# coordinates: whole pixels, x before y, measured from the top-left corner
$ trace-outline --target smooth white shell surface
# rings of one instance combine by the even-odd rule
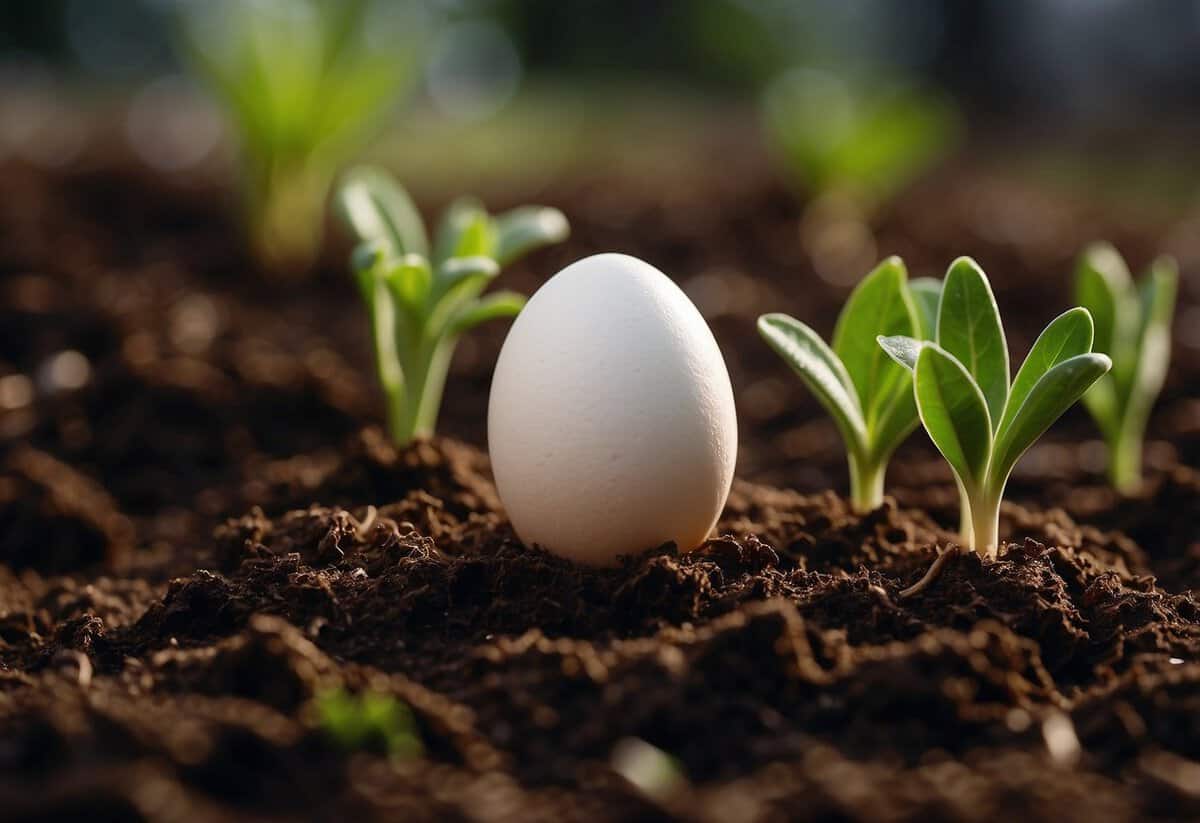
[[[512,325],[497,362],[489,402],[489,449],[499,494],[521,540],[583,563],[606,566],[618,558],[673,542],[682,550],[691,550],[706,539],[723,508],[732,481],[737,445],[737,426],[733,394],[726,366],[712,333],[696,308],[673,282],[653,266],[624,254],[600,254],[577,261],[554,276],[536,292]]]

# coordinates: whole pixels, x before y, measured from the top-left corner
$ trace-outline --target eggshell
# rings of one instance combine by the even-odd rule
[[[658,269],[632,256],[609,253],[584,258],[563,269],[536,292],[512,325],[496,365],[489,403],[489,446],[498,492],[521,540],[588,565],[612,565],[620,555],[638,553],[673,541],[684,552],[705,541],[723,508],[732,480],[737,448],[737,426],[733,393],[724,360],[708,325],[684,293]]]

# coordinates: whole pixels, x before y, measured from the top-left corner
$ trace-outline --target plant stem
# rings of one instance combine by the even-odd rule
[[[882,505],[886,461],[879,463],[871,463],[851,453],[848,460],[850,479],[850,499],[853,510],[861,514],[872,511]]]
[[[1138,492],[1142,483],[1142,433],[1131,426],[1126,425],[1117,429],[1114,437],[1110,437],[1107,444],[1109,453],[1108,473],[1111,484],[1123,495],[1132,495]]]
[[[411,351],[412,355],[404,360],[405,391],[389,405],[389,429],[395,444],[403,446],[415,439],[431,437],[435,429],[449,365],[457,340],[453,338],[432,339],[424,337],[418,342],[396,346],[401,351]]]
[[[972,548],[983,556],[995,557],[998,551],[999,543],[999,533],[998,524],[1001,494],[984,492],[974,501],[975,505],[971,505],[972,543]]]

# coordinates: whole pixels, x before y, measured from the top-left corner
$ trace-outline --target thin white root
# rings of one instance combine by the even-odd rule
[[[931,586],[940,576],[947,562],[953,557],[957,557],[962,551],[958,545],[951,545],[937,557],[923,577],[911,586],[899,592],[899,599],[906,599],[921,593]]]

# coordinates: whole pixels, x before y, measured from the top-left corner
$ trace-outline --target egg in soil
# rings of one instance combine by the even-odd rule
[[[655,267],[628,255],[608,253],[587,257],[564,268],[533,295],[510,329],[497,362],[489,402],[488,441],[497,489],[517,533],[524,542],[588,565],[612,565],[620,555],[635,554],[670,542],[687,552],[707,539],[727,499],[736,460],[737,428],[733,391],[722,355],[705,320],[679,287]]]

